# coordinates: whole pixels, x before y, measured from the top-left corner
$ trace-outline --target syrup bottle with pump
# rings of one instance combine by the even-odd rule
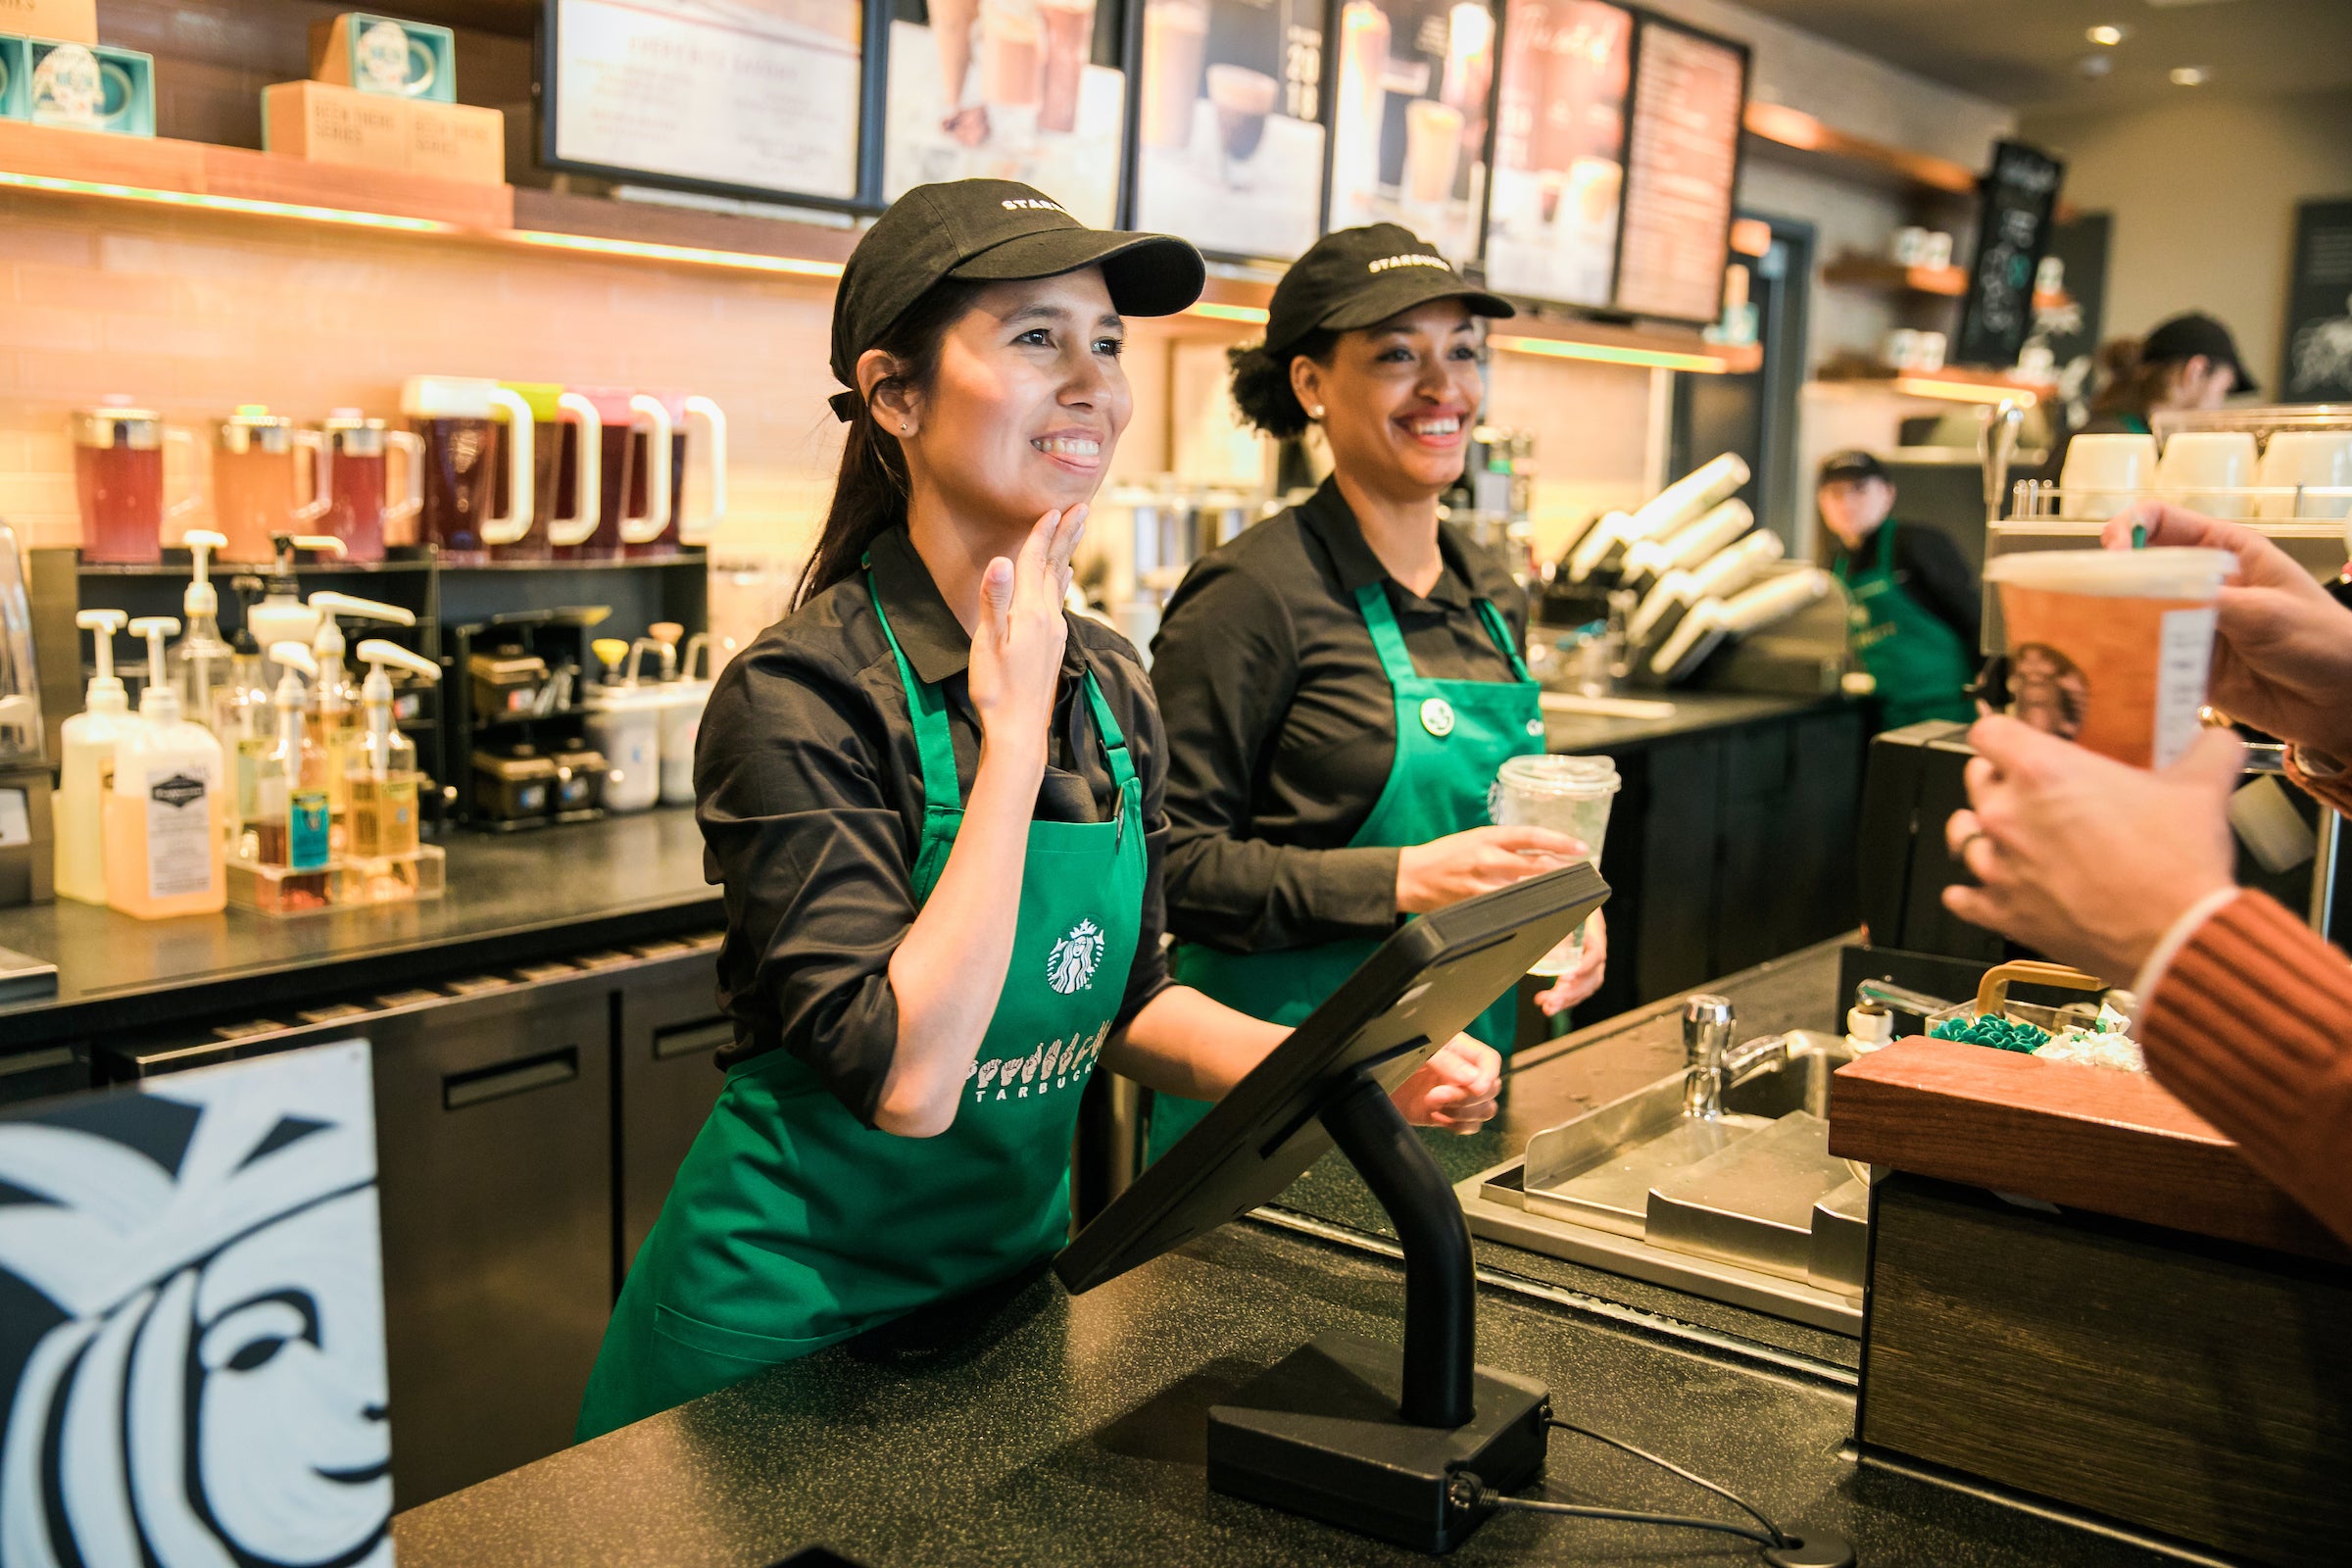
[[[56,850],[54,888],[57,895],[95,905],[107,904],[103,821],[105,793],[111,785],[119,740],[132,725],[124,685],[113,670],[113,637],[127,621],[121,611],[93,610],[76,612],[76,626],[94,633],[96,673],[88,684],[84,712],[65,718],[61,732],[61,776],[55,803]]]
[[[306,733],[304,675],[317,673],[312,651],[290,640],[272,647],[269,657],[285,671],[273,693],[274,740],[258,772],[255,861],[289,873],[276,881],[280,908],[318,907],[328,901],[327,873],[330,859],[330,823],[325,758]]]
[[[318,613],[301,601],[294,555],[301,549],[342,557],[345,546],[338,537],[273,533],[274,564],[269,575],[264,599],[247,612],[247,625],[260,648],[266,650],[282,641],[298,641],[309,647],[317,633]],[[274,683],[281,671],[270,667],[264,670],[264,683]]]
[[[176,617],[159,616],[131,620],[129,630],[148,644],[148,679],[140,701],[140,720],[118,741],[114,775],[104,803],[104,852],[108,904],[122,912],[148,919],[220,911],[225,906],[225,875],[220,848],[224,775],[221,746],[208,729],[183,717],[180,691],[169,674],[164,639],[180,629]]]
[[[234,679],[233,650],[222,637],[218,619],[219,596],[209,577],[211,552],[226,547],[223,534],[206,530],[190,530],[182,537],[193,558],[192,577],[183,597],[184,633],[172,648],[172,677],[180,689],[183,712],[189,720],[213,729],[228,703]],[[215,729],[225,749],[230,740]]]
[[[386,640],[372,639],[361,643],[356,653],[369,668],[361,690],[365,729],[361,744],[352,752],[347,776],[351,853],[362,858],[412,856],[418,849],[419,772],[416,746],[394,722],[392,685],[385,666],[395,665],[427,682],[438,680],[441,671],[436,663]]]
[[[352,753],[361,740],[361,692],[346,666],[346,640],[339,621],[343,616],[413,628],[416,616],[403,608],[323,590],[309,596],[308,607],[318,613],[318,624],[310,646],[316,662],[313,695],[309,711],[310,739],[324,755],[331,802],[338,827],[345,821],[349,806],[346,784]],[[337,849],[344,847],[339,833]]]

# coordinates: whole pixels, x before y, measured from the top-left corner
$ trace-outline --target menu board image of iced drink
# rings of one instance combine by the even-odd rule
[[[548,33],[548,161],[554,165],[690,186],[846,200],[856,196],[860,82],[861,5],[854,0],[558,0]]]
[[[1727,262],[1747,58],[1742,47],[1644,18],[1640,41],[1626,174],[1622,244],[1615,295],[1617,308],[1634,314],[1691,321],[1712,321],[1719,313]]]
[[[1599,0],[1511,0],[1506,13],[1496,103],[1495,165],[1487,234],[1487,269],[1490,284],[1499,291],[1566,304],[1605,307],[1610,300],[1617,246],[1633,28],[1632,13]]]
[[[1125,91],[1125,74],[1108,63],[1116,44],[1116,26],[1097,26],[1116,16],[1100,16],[1096,0],[902,0],[890,38],[883,195],[888,201],[918,184],[968,177],[1012,178],[1041,188],[1090,226],[1112,227],[1116,218]]]
[[[1320,123],[1324,11],[1318,0],[1144,0],[1135,220],[1140,228],[1175,233],[1213,253],[1289,261],[1311,245],[1319,233],[1325,135]]]
[[[1456,264],[1475,259],[1486,171],[1484,159],[1494,69],[1494,16],[1485,0],[1348,0],[1341,10],[1334,61],[1330,228],[1393,220],[1414,229]]]

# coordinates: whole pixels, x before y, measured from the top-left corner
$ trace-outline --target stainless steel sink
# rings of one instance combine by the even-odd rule
[[[1666,1077],[1533,1138],[1525,1158],[1484,1173],[1458,1188],[1475,1230],[1517,1245],[1847,1332],[1858,1332],[1868,1193],[1865,1172],[1826,1152],[1831,1075],[1850,1057],[1839,1036],[1801,1030],[1786,1037],[1786,1052],[1724,1087],[1720,1119],[1686,1113],[1684,1074]]]

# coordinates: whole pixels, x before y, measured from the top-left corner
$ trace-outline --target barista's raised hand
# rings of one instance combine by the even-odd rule
[[[2209,695],[2212,706],[2274,736],[2319,751],[2339,761],[2352,761],[2352,616],[2306,570],[2258,530],[2157,502],[2136,503],[2106,525],[2101,539],[2109,549],[2130,548],[2132,526],[2143,526],[2149,545],[2218,548],[2236,556],[2237,571],[2217,600],[2219,624]]]
[[[1052,716],[1067,633],[1062,606],[1071,580],[1070,558],[1083,532],[1088,508],[1079,506],[1041,515],[1015,559],[994,558],[983,573],[979,618],[973,629],[968,677],[970,695],[986,743],[1043,750]]]
[[[1457,1035],[1423,1064],[1392,1097],[1409,1123],[1445,1128],[1465,1135],[1476,1131],[1495,1113],[1501,1075],[1501,1057],[1494,1050],[1466,1035]]]
[[[1978,754],[1964,773],[1972,808],[1954,812],[1947,822],[1947,848],[1981,885],[1945,887],[1941,900],[1954,914],[2118,985],[2129,985],[2176,921],[2200,902],[2231,884],[2234,847],[2226,809],[2242,768],[2243,747],[2226,730],[2206,729],[2173,766],[2159,771],[2132,767],[2005,716],[1981,719],[1968,734]]]
[[[1396,906],[1403,913],[1427,913],[1577,861],[1590,853],[1582,843],[1563,833],[1531,826],[1488,826],[1455,833],[1399,851]]]

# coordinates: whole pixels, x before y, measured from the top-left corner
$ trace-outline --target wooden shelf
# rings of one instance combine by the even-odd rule
[[[1966,295],[1969,274],[1959,267],[1933,268],[1913,266],[1858,255],[1846,255],[1826,264],[1821,271],[1825,282],[1955,298]]]
[[[1927,200],[1975,200],[1979,182],[1978,172],[1958,163],[1865,138],[1835,128],[1809,114],[1781,105],[1752,100],[1745,106],[1743,131],[1769,155],[1819,168],[1834,175]]]
[[[1813,374],[1816,381],[1852,384],[1884,383],[1894,391],[1910,395],[1966,402],[1993,402],[2001,393],[2024,393],[2040,402],[2056,396],[2055,384],[2031,382],[2011,374],[1973,368],[1948,366],[1934,371],[1901,369],[1888,366],[1840,361],[1821,366]]]

